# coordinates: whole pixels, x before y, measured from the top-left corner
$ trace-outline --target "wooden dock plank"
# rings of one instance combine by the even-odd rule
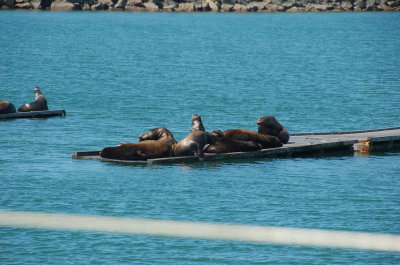
[[[64,110],[47,110],[45,111],[40,111],[22,112],[18,112],[6,114],[0,114],[0,119],[7,119],[26,118],[43,118],[57,116],[64,116],[66,115],[66,111]]]
[[[338,132],[331,134],[322,133],[296,134],[292,135],[289,142],[278,148],[265,149],[251,152],[241,152],[218,154],[210,154],[206,153],[202,161],[198,157],[170,157],[154,159],[149,159],[146,161],[137,161],[117,160],[105,159],[100,157],[100,151],[81,151],[73,152],[72,158],[83,159],[94,159],[104,161],[118,162],[134,164],[169,164],[186,163],[204,161],[212,161],[238,159],[264,158],[273,157],[289,157],[294,155],[298,155],[314,153],[320,153],[341,150],[347,150],[362,151],[375,145],[400,146],[400,127],[391,128],[350,132]]]

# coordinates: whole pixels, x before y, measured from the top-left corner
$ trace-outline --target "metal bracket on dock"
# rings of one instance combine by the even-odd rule
[[[368,138],[362,140],[358,140],[353,146],[354,151],[363,152],[369,152],[371,147],[372,147],[371,139],[370,137],[366,137]]]

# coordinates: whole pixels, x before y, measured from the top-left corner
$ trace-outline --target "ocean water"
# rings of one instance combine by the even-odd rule
[[[346,153],[301,158],[267,159],[172,165],[136,166],[71,158],[71,152],[79,150],[97,150],[123,142],[135,142],[139,134],[156,127],[168,127],[179,141],[189,133],[192,113],[201,114],[206,130],[240,128],[256,130],[256,118],[273,114],[291,133],[357,130],[400,126],[400,13],[218,14],[0,11],[0,98],[13,102],[16,107],[34,99],[33,88],[40,85],[51,109],[65,109],[68,116],[43,119],[0,120],[0,209],[60,213],[290,227],[400,234],[400,152],[392,151],[360,156]],[[208,240],[7,227],[0,227],[0,264],[400,264],[399,253]]]

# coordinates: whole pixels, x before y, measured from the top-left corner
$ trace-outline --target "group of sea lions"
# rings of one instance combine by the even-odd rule
[[[195,156],[204,159],[204,153],[220,153],[240,152],[255,151],[263,149],[280,147],[289,141],[289,134],[286,128],[281,125],[274,116],[266,116],[259,118],[257,122],[258,128],[258,132],[244,129],[230,129],[225,131],[217,130],[207,132],[202,122],[201,116],[197,114],[193,114],[190,132],[185,138],[178,142],[174,138],[173,134],[167,128],[155,128],[138,136],[139,142],[129,143],[123,143],[117,146],[110,147],[106,147],[101,151],[100,156],[104,158],[123,160],[144,160],[156,158],[186,156]]]
[[[34,90],[35,95],[35,99],[33,102],[22,104],[17,110],[15,107],[12,103],[8,101],[4,101],[0,100],[0,114],[6,114],[18,112],[24,112],[37,111],[48,110],[48,108],[47,101],[45,97],[41,92],[39,87],[35,87]]]

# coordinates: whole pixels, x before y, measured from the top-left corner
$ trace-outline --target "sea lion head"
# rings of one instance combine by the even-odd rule
[[[153,128],[155,129],[152,129],[144,133],[139,135],[138,137],[139,141],[152,140],[158,140],[159,138],[158,132],[158,128]]]
[[[149,131],[139,135],[138,138],[141,143],[141,141],[152,140],[158,140],[167,142],[171,144],[175,144],[177,143],[173,135],[167,128],[162,127],[160,128],[156,128],[149,130]]]
[[[278,137],[281,142],[286,144],[289,140],[290,136],[286,128],[281,125],[274,116],[265,116],[260,118],[257,121],[258,129],[258,133],[260,133],[266,135],[270,135]]]
[[[197,114],[192,114],[192,123],[191,127],[190,132],[195,131],[201,131],[205,132],[205,128],[202,122],[201,116]]]
[[[224,135],[222,131],[220,130],[215,130],[209,133],[210,134],[216,138],[217,139],[224,137]]]
[[[39,99],[41,97],[43,101],[44,96],[42,94],[40,90],[40,87],[38,86],[37,85],[34,89],[34,93],[36,97],[36,99]]]
[[[274,116],[265,116],[263,117],[262,117],[257,120],[257,124],[259,127],[263,127],[273,135],[275,135],[280,132],[283,128],[283,127],[277,120]]]
[[[34,89],[34,93],[36,94],[40,94],[41,95],[42,94],[40,90],[40,87],[38,86],[37,85]]]
[[[266,116],[259,118],[257,121],[257,125],[262,125],[266,127],[282,127],[282,126],[277,120],[274,116]]]

